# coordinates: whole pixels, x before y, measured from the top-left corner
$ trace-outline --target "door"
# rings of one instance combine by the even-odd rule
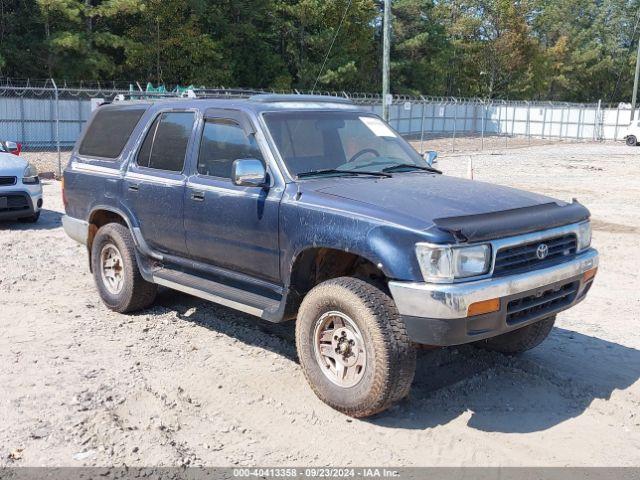
[[[231,180],[231,169],[234,159],[253,158],[266,162],[258,146],[249,120],[240,112],[221,110],[219,114],[207,112],[200,140],[194,174],[188,180],[185,197],[185,224],[187,247],[192,258],[196,260],[279,284],[278,211],[283,189],[235,186]]]
[[[184,195],[186,180],[184,173],[185,159],[194,128],[195,118],[194,112],[178,111],[170,111],[159,114],[149,128],[135,160],[131,165],[125,179],[126,196],[135,216],[138,220],[143,238],[152,249],[180,256],[187,256],[187,251],[184,230]]]

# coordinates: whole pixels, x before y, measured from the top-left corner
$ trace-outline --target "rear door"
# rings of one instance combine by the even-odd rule
[[[187,245],[191,257],[199,261],[279,284],[278,208],[282,193],[282,188],[235,186],[231,179],[231,166],[235,159],[254,158],[265,162],[263,153],[258,145],[252,125],[244,113],[232,110],[207,110],[199,141],[196,164],[186,186],[185,205],[185,225]]]
[[[187,256],[184,226],[184,197],[186,178],[184,171],[186,155],[191,146],[196,116],[195,111],[177,111],[173,110],[159,113],[149,127],[135,159],[131,164],[125,178],[126,195],[133,212],[139,223],[143,238],[151,248],[166,253],[182,256]]]

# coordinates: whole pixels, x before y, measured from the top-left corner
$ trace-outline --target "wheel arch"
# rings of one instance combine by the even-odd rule
[[[327,280],[346,276],[358,278],[374,285],[388,294],[388,277],[381,268],[381,264],[374,261],[359,253],[331,247],[310,246],[299,251],[293,258],[291,263],[288,286],[287,304],[285,310],[285,318],[294,318],[301,303],[306,294],[315,286]]]
[[[123,225],[128,228],[133,238],[136,249],[136,255],[139,257],[140,253],[150,256],[154,256],[142,238],[138,228],[132,221],[130,217],[124,211],[112,206],[100,205],[94,207],[90,212],[88,216],[88,232],[86,245],[88,253],[90,270],[92,271],[91,255],[93,242],[96,234],[101,227],[110,223],[118,223]],[[142,259],[138,258],[138,262]]]

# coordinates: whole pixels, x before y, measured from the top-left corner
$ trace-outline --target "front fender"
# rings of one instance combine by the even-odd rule
[[[281,205],[281,270],[286,284],[296,258],[304,251],[313,248],[329,248],[359,255],[377,266],[390,279],[413,281],[422,281],[422,277],[415,253],[415,243],[429,239],[424,233],[386,222],[376,218],[359,215],[357,213],[286,202]]]

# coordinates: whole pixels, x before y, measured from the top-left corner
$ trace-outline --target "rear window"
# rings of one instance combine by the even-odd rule
[[[126,143],[135,127],[148,107],[149,106],[139,106],[113,109],[115,108],[106,108],[97,112],[87,131],[81,144],[79,150],[79,155],[98,157],[110,159],[115,159],[119,157]]]

